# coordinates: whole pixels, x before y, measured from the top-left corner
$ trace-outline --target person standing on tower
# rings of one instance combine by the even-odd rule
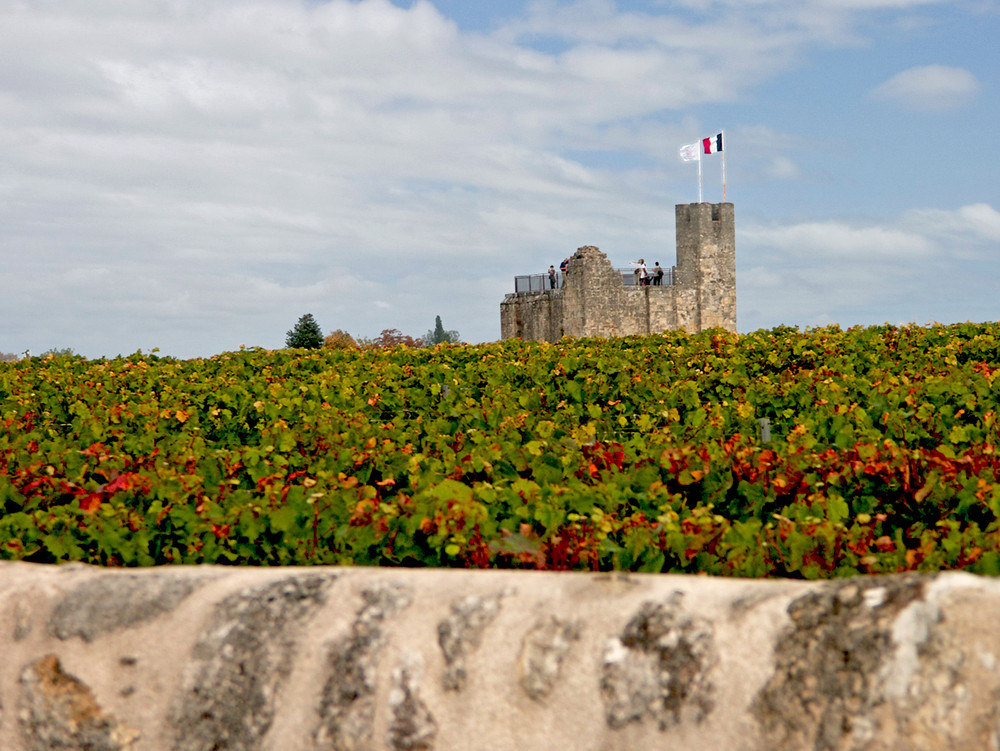
[[[638,282],[640,286],[646,286],[649,282],[649,276],[645,264],[644,259],[640,258],[637,262],[630,262],[631,265],[636,266],[635,272],[638,277]]]

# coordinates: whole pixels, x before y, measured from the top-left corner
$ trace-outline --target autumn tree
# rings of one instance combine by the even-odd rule
[[[75,351],[71,348],[65,347],[67,348],[51,348],[40,355],[41,359],[65,358],[63,357],[70,358],[82,357],[75,353]]]
[[[372,341],[370,346],[381,349],[386,349],[401,345],[411,347],[419,347],[423,345],[423,340],[414,338],[410,336],[402,334],[398,329],[384,329],[377,338]]]
[[[341,329],[337,329],[325,337],[323,347],[331,349],[358,349],[359,345],[354,338],[347,332]]]

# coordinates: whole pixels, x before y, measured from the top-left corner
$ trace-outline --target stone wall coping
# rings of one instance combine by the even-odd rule
[[[0,562],[0,630],[6,650],[0,668],[0,748],[9,751],[52,749],[159,751],[366,749],[572,749],[600,751],[641,748],[754,749],[1000,748],[1000,581],[958,572],[851,578],[823,582],[730,579],[674,575],[370,568],[264,568],[211,566],[105,569],[77,564],[58,566]]]

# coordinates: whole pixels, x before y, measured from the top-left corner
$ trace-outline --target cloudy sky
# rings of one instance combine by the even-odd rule
[[[434,327],[435,314],[470,343],[499,339],[499,304],[518,274],[540,273],[584,244],[597,245],[619,266],[639,256],[670,266],[674,260],[674,204],[697,201],[697,165],[679,160],[678,147],[725,129],[727,198],[736,205],[739,328],[1000,320],[1000,147],[997,139],[1000,5],[996,0],[125,0],[4,0],[0,8],[0,353],[68,347],[91,358],[151,350],[180,357],[205,356],[245,346],[279,347],[300,315],[311,312],[323,328],[371,337],[390,327],[417,336]],[[704,201],[721,201],[721,158],[704,160]]]

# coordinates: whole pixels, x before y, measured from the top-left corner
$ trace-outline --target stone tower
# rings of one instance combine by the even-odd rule
[[[662,286],[638,286],[629,270],[615,270],[604,253],[594,246],[583,246],[570,258],[566,274],[557,287],[551,287],[543,274],[540,284],[531,284],[532,277],[522,277],[514,282],[528,280],[528,290],[506,295],[501,305],[501,335],[503,339],[518,338],[555,342],[564,336],[616,336],[657,333],[667,330],[682,329],[693,332],[715,327],[736,331],[735,248],[734,208],[732,203],[676,205],[676,263]]]
[[[734,207],[732,203],[694,203],[675,206],[677,263],[675,277],[676,293],[684,300],[677,303],[678,327],[694,332],[715,327],[736,331],[735,246],[735,228]]]

